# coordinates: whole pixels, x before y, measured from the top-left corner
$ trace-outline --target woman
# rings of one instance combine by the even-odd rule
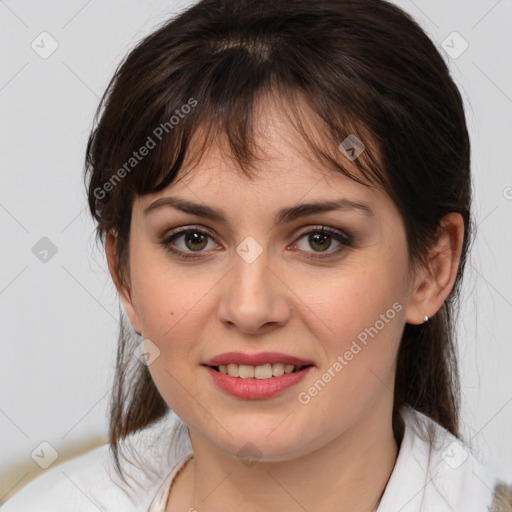
[[[416,22],[398,8],[381,0],[203,0],[163,25],[129,53],[112,80],[98,110],[99,120],[89,139],[86,158],[86,180],[90,209],[106,252],[109,268],[130,325],[122,324],[110,418],[110,443],[52,469],[10,500],[1,510],[158,511],[283,510],[379,512],[512,510],[512,489],[476,459],[459,435],[459,391],[453,318],[471,238],[470,145],[461,97],[439,52]]]

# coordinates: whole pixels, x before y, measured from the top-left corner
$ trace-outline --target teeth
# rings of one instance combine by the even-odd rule
[[[285,373],[284,370],[284,366],[283,364],[275,363],[277,364],[272,364],[272,374],[274,377],[278,377],[283,375]]]
[[[255,378],[258,379],[268,379],[274,377],[279,377],[285,374],[288,374],[300,370],[303,366],[296,366],[289,364],[285,365],[281,363],[268,364],[256,366],[232,363],[225,365],[219,365],[218,368],[220,373],[233,377],[237,377],[245,379]]]
[[[246,365],[239,365],[239,377],[244,379],[253,378],[254,378],[255,374],[255,368],[254,366]]]
[[[227,369],[226,373],[231,376],[234,377],[238,377],[240,376],[239,371],[239,365],[235,364],[229,364],[228,366],[227,364]]]

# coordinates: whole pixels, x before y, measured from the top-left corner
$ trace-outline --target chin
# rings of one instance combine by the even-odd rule
[[[248,429],[229,430],[228,425],[227,428],[232,434],[233,438],[228,435],[224,436],[222,441],[216,440],[215,444],[223,451],[239,459],[244,462],[249,466],[255,462],[276,462],[288,460],[298,457],[304,454],[304,446],[305,440],[303,435],[296,436],[287,429],[277,432],[279,429],[272,431],[277,426],[275,422],[271,428],[266,424],[259,427],[255,423]]]

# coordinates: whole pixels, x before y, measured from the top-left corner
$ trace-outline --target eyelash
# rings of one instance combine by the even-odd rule
[[[311,254],[306,257],[313,259],[322,259],[335,256],[349,247],[353,245],[351,237],[339,232],[320,226],[301,233],[298,237],[297,241],[309,234],[324,234],[333,238],[341,244],[340,248],[327,252],[325,256],[317,251],[318,255]],[[201,257],[201,251],[197,251],[198,255],[194,256],[174,248],[170,245],[172,241],[180,236],[190,233],[194,233],[206,236],[212,239],[215,239],[210,233],[199,227],[191,227],[174,231],[166,235],[159,243],[163,246],[165,250],[182,259],[189,260]]]

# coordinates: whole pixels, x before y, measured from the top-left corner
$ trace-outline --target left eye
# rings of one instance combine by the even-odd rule
[[[302,234],[298,240],[306,239],[306,243],[311,247],[315,247],[320,250],[314,251],[312,253],[325,252],[331,247],[333,239],[339,244],[338,248],[333,250],[329,251],[329,255],[336,253],[343,249],[346,246],[351,246],[351,239],[342,233],[321,228],[321,229],[312,230]],[[293,246],[297,246],[301,251],[310,252],[306,249],[299,247],[299,241]]]

